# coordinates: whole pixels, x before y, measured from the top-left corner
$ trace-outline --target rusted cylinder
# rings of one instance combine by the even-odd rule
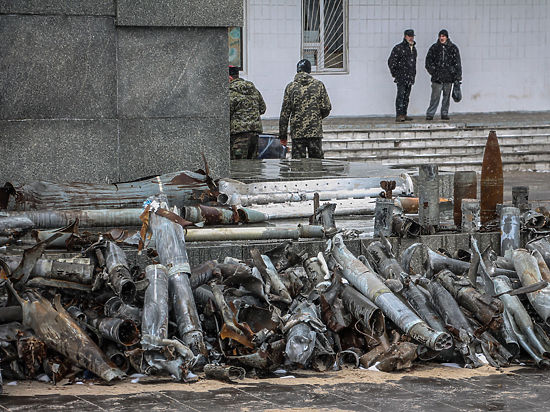
[[[388,237],[392,235],[392,220],[394,204],[394,200],[390,199],[377,198],[376,201],[375,213],[374,232],[374,236],[378,237],[381,235]]]
[[[483,225],[497,218],[496,205],[503,202],[503,175],[502,160],[497,136],[495,131],[490,131],[485,148],[484,152],[481,175],[481,184],[480,205],[481,209],[480,214],[481,224]]]
[[[522,213],[530,209],[528,201],[529,195],[529,186],[512,186],[512,202],[515,207],[519,208]]]
[[[99,331],[103,337],[125,346],[130,346],[136,344],[139,340],[139,332],[136,324],[132,321],[127,319],[113,318],[98,318],[91,321],[91,325]]]
[[[460,227],[462,223],[462,199],[477,199],[477,173],[474,171],[459,171],[454,173],[454,185],[453,189],[454,205],[454,213],[453,211],[454,222],[457,227]]]
[[[480,227],[480,204],[479,200],[475,199],[462,199],[461,205],[462,215],[462,219],[461,226],[462,232],[467,233],[473,233],[477,231]]]
[[[432,233],[439,227],[439,187],[438,166],[431,164],[419,166],[418,190],[419,194],[419,222],[425,232]]]

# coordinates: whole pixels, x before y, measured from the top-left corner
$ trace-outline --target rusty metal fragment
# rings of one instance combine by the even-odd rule
[[[20,186],[12,185],[6,185],[0,189],[0,198],[3,195],[15,198],[15,210],[52,209],[50,210],[109,208],[138,208],[142,206],[144,199],[160,192],[166,194],[168,203],[180,206],[187,204],[197,203],[205,194],[209,197],[217,197],[217,189],[208,175],[201,171],[194,172],[188,171],[180,171],[158,176],[153,176],[130,182],[107,184],[79,183],[57,183],[45,181],[39,181]]]
[[[28,299],[18,298],[23,310],[23,324],[32,328],[39,339],[49,346],[70,359],[75,363],[91,371],[106,381],[124,377],[124,373],[107,359],[105,355],[78,325],[66,311],[61,304],[59,294],[55,300],[55,308],[45,299],[36,293],[27,292]],[[17,293],[12,289],[12,293]]]
[[[214,379],[223,381],[233,383],[237,380],[242,380],[246,375],[246,371],[241,367],[210,364],[204,365],[204,371],[207,379]]]

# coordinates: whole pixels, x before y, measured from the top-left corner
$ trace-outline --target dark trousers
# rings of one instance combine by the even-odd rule
[[[317,138],[312,138],[292,139],[292,151],[291,155],[293,159],[304,158],[308,157],[311,158],[317,158],[324,159],[324,153],[322,149],[322,138],[316,137]],[[306,155],[306,150],[307,148],[307,153],[309,156]]]
[[[408,83],[397,83],[397,93],[395,105],[396,105],[396,115],[398,116],[402,115],[406,117],[408,108],[410,92],[411,92],[412,84]]]
[[[241,159],[256,159],[258,156],[258,134],[253,132],[243,132],[245,133],[230,134],[230,155],[232,160]]]
[[[429,107],[428,107],[426,115],[430,117],[434,117],[438,107],[440,100],[441,93],[443,95],[441,110],[441,116],[447,116],[448,114],[450,103],[450,97],[452,89],[452,83],[440,83],[432,82],[432,89]]]

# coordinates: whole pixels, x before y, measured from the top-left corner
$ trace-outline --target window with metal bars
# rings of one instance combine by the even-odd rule
[[[347,38],[348,0],[302,0],[302,44],[301,57],[311,61],[312,67],[312,72],[321,73],[347,72]]]

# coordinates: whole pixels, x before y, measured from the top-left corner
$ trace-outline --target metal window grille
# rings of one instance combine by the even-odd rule
[[[325,72],[347,72],[347,0],[302,0],[302,58],[310,60],[312,67],[312,72],[322,73]]]

